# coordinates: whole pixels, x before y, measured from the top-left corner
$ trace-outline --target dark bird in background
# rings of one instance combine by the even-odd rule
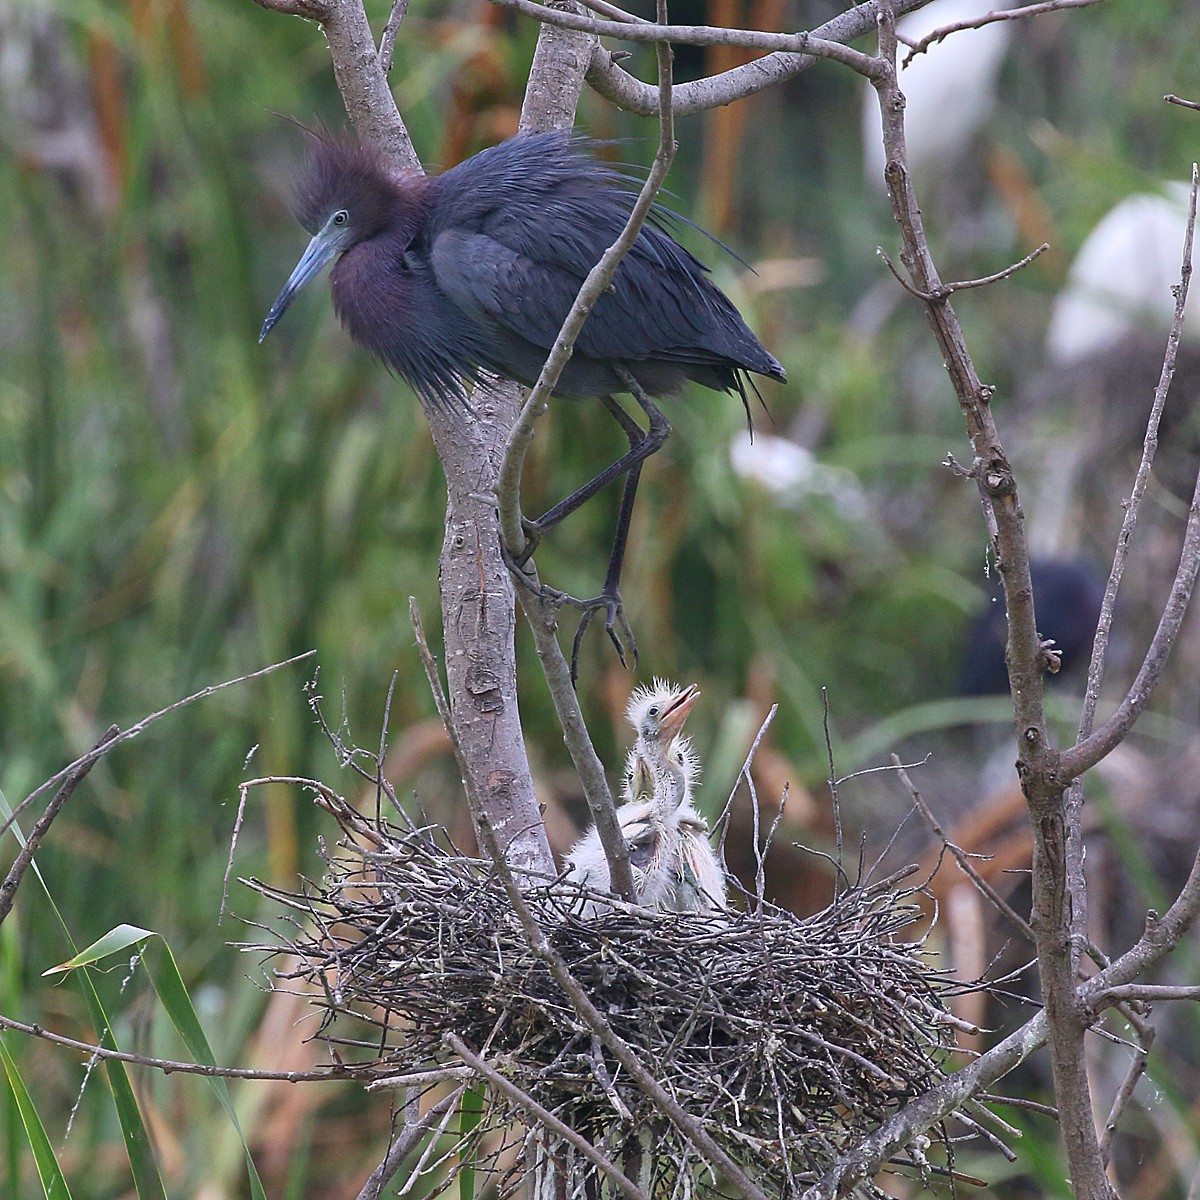
[[[1031,576],[1039,636],[1052,640],[1062,657],[1062,676],[1071,676],[1087,666],[1104,595],[1105,580],[1092,564],[1081,560],[1036,559],[1031,561]],[[979,696],[1006,693],[1009,685],[1005,657],[1007,629],[1003,596],[997,581],[993,602],[970,624],[958,690],[962,696]]]
[[[371,147],[318,135],[295,201],[296,216],[313,238],[263,323],[260,341],[267,336],[298,292],[330,261],[334,309],[353,339],[409,383],[427,406],[453,406],[471,421],[468,390],[486,370],[532,387],[586,274],[621,232],[634,200],[631,177],[593,157],[588,140],[561,132],[514,137],[437,176],[392,173]],[[667,232],[673,215],[656,208],[585,324],[554,394],[571,399],[599,398],[619,422],[629,441],[629,452],[527,527],[530,541],[520,561],[526,561],[540,537],[616,477],[627,479],[603,593],[589,601],[563,597],[584,610],[575,649],[592,614],[604,608],[608,635],[625,660],[613,623],[618,619],[632,648],[632,638],[621,611],[619,577],[641,464],[665,441],[670,426],[649,397],[676,394],[687,380],[746,399],[750,372],[784,381],[784,369],[756,338],[702,264]],[[629,392],[647,416],[644,429],[612,397]]]

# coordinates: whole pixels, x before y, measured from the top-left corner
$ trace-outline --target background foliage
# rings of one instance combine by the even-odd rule
[[[124,726],[190,691],[315,648],[326,716],[362,745],[376,745],[391,674],[396,785],[465,838],[454,769],[438,736],[405,611],[409,594],[434,621],[442,478],[415,400],[348,343],[319,289],[299,302],[265,348],[255,341],[262,316],[306,240],[285,207],[304,137],[278,115],[343,124],[318,30],[234,0],[98,0],[88,3],[0,3],[0,224],[7,234],[0,262],[0,786],[13,804],[114,723]],[[731,399],[696,390],[669,407],[675,435],[644,474],[624,590],[641,649],[640,672],[699,682],[706,696],[692,721],[706,767],[705,804],[720,807],[766,705],[781,705],[759,772],[765,796],[793,783],[791,838],[827,846],[826,761],[823,688],[839,774],[878,763],[894,748],[937,758],[921,782],[940,811],[975,813],[995,788],[983,765],[1008,728],[1004,701],[957,698],[967,619],[986,605],[985,538],[972,489],[938,464],[963,446],[960,420],[927,333],[874,252],[895,243],[881,195],[862,178],[858,80],[826,64],[728,114],[683,120],[671,206],[709,226],[758,269],[757,277],[699,237],[692,241],[792,377],[754,416],[761,451],[787,432],[814,457],[784,495],[736,474],[729,451],[745,420]],[[1012,280],[959,298],[982,377],[996,384],[1002,431],[1018,429],[1017,460],[1055,479],[1056,453],[1106,412],[1022,400],[1038,392],[1049,306],[1086,231],[1123,195],[1187,176],[1199,139],[1196,115],[1161,105],[1163,91],[1200,97],[1200,30],[1185,3],[1113,0],[1019,25],[1000,79],[999,102],[983,132],[927,185],[926,213],[946,277],[987,275],[1048,240],[1052,251]],[[315,773],[352,792],[307,703],[304,667],[194,705],[100,764],[38,859],[79,945],[125,920],[158,930],[171,942],[221,1061],[270,1063],[297,1034],[247,977],[255,967],[226,947],[240,926],[216,926],[239,780],[248,774]],[[446,166],[513,131],[536,31],[480,2],[414,2],[397,49],[395,92],[425,162]],[[249,1088],[238,1094],[281,1196],[352,1196],[386,1136],[386,1114],[333,1087],[302,1099]],[[79,1197],[127,1195],[129,1183],[102,1089],[93,1078],[63,1142],[83,1071],[64,1055],[14,1040]],[[146,1079],[144,1099],[177,1195],[238,1194],[239,1153],[218,1107],[195,1081]],[[75,994],[38,976],[70,953],[31,890],[4,931],[0,1010],[87,1038],[86,1012]],[[254,794],[235,868],[285,886],[313,871],[320,818],[304,796],[281,789]],[[534,511],[567,493],[622,441],[599,406],[557,405],[538,436],[525,508]],[[1143,1155],[1162,1177],[1142,1194],[1181,1194],[1198,1139],[1187,1056],[1163,1073]],[[575,789],[529,644],[523,645],[523,703],[533,760],[558,845],[570,840]],[[538,554],[542,578],[580,595],[600,583],[616,495],[573,517]],[[1144,785],[1101,806],[1118,859],[1148,893],[1164,863],[1136,834],[1150,802],[1183,814],[1194,796]],[[618,715],[633,680],[594,636],[584,655],[581,688],[600,752],[616,771],[626,738]],[[854,828],[890,835],[908,809],[894,785],[868,780],[842,789]],[[589,96],[579,122],[635,162],[652,154],[652,131]],[[168,1054],[171,1040],[121,973],[101,979],[129,1039]],[[1154,729],[1153,754],[1183,762],[1195,736],[1194,696],[1183,686]],[[1102,554],[1120,522],[1117,453],[1106,501],[1065,551]],[[777,893],[807,905],[828,886],[812,860],[786,858]],[[732,18],[810,28],[840,6],[816,2]],[[257,918],[257,899],[234,884],[233,911]],[[1057,1164],[1049,1153],[1034,1192],[1050,1195]],[[9,1178],[24,1172],[11,1126]],[[1112,401],[1148,407],[1147,389]],[[682,76],[704,66],[680,54]]]

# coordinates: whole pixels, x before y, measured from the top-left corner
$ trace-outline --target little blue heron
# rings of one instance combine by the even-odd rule
[[[631,697],[626,714],[637,735],[627,761],[622,805],[616,814],[628,847],[638,903],[661,911],[712,912],[724,909],[727,897],[724,873],[708,840],[706,821],[691,805],[691,789],[698,773],[698,762],[687,738],[682,735],[682,726],[700,693],[694,685],[681,689],[658,679],[651,688],[638,688]],[[568,855],[572,877],[595,890],[609,889],[608,864],[594,826]]]
[[[633,201],[629,176],[595,158],[589,140],[562,132],[514,137],[434,177],[391,173],[375,150],[354,140],[315,136],[309,165],[298,187],[294,211],[313,238],[264,321],[259,341],[265,338],[299,291],[330,262],[334,309],[353,339],[409,383],[427,406],[453,406],[469,421],[468,389],[485,370],[532,386],[584,278],[624,227]],[[617,533],[602,594],[585,602],[563,597],[584,610],[575,649],[592,613],[604,607],[608,634],[625,660],[612,623],[621,614],[619,584],[621,564],[641,463],[662,445],[670,426],[649,397],[677,393],[687,379],[740,397],[748,412],[749,373],[784,381],[783,367],[759,342],[700,261],[670,237],[671,213],[656,208],[583,328],[554,393],[572,399],[601,398],[630,441],[627,453],[527,527],[531,539],[517,565],[527,560],[539,538],[613,479],[626,475]],[[645,430],[613,399],[617,393],[631,393],[649,420]]]

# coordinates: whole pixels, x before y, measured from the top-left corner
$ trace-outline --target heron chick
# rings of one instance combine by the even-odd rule
[[[658,911],[716,912],[726,907],[727,893],[724,873],[708,840],[707,823],[691,804],[692,788],[699,772],[698,760],[681,728],[700,693],[694,685],[681,689],[657,679],[651,687],[636,689],[625,712],[636,733],[635,742],[628,756],[618,820],[629,850],[637,902]],[[595,890],[609,890],[609,865],[594,826],[569,853],[570,877]]]

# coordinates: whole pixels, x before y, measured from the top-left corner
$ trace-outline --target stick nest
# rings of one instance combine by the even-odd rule
[[[942,999],[950,982],[929,966],[919,931],[924,919],[913,892],[890,884],[846,888],[826,910],[804,920],[750,896],[748,909],[721,920],[620,906],[588,921],[577,915],[583,892],[560,880],[526,891],[527,902],[548,939],[616,1033],[666,1089],[771,1194],[793,1194],[899,1107],[941,1080],[950,1027]],[[275,979],[307,982],[323,1017],[319,1035],[372,1078],[419,1075],[427,1087],[430,1072],[463,1066],[444,1038],[453,1033],[539,1105],[572,1126],[630,1175],[637,1145],[652,1146],[656,1174],[669,1173],[672,1193],[685,1197],[718,1188],[708,1165],[617,1064],[527,941],[492,865],[445,848],[427,831],[372,825],[375,845],[344,844],[327,858],[327,878],[297,894],[250,884],[291,909],[293,934],[284,947],[299,963]],[[483,1121],[472,1134],[477,1161],[490,1160],[505,1192],[536,1159],[530,1140],[550,1147],[576,1188],[595,1166],[530,1122],[527,1107],[492,1088]],[[920,1146],[894,1166],[933,1171]],[[347,1035],[348,1016],[376,1027],[364,1037]],[[523,1136],[528,1152],[521,1158],[501,1151]]]

